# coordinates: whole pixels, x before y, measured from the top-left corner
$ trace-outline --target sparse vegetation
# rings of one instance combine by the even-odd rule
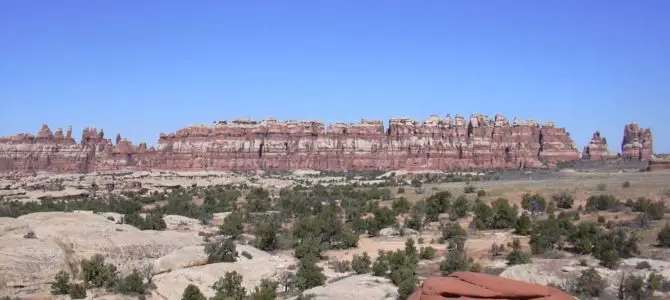
[[[370,266],[371,264],[371,259],[366,251],[362,253],[364,254],[360,255],[354,255],[352,259],[351,266],[354,271],[358,274],[362,274],[369,273],[371,270]]]
[[[233,239],[227,238],[225,239],[218,239],[210,242],[206,244],[205,248],[205,252],[208,256],[207,263],[228,262],[236,262],[238,254],[236,250],[236,245]]]
[[[198,287],[192,284],[189,284],[185,289],[182,295],[182,296],[181,300],[206,300],[206,298],[202,293]]]
[[[552,199],[556,204],[557,207],[563,209],[571,209],[574,203],[574,199],[571,195],[566,192],[562,192],[557,194],[552,195]]]

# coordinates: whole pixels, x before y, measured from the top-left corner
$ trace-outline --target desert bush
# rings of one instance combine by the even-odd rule
[[[397,190],[397,194],[403,194],[405,192],[405,188],[403,187],[399,187]]]
[[[341,273],[345,273],[351,270],[351,264],[349,261],[343,260],[337,260],[332,262],[332,267],[336,272]]]
[[[233,212],[226,217],[223,224],[219,228],[219,232],[224,235],[230,236],[231,238],[236,239],[243,233],[244,229],[244,217],[242,213],[237,212]]]
[[[305,290],[314,287],[319,286],[324,284],[326,277],[323,273],[323,269],[316,265],[317,258],[311,255],[309,255],[302,258],[299,263],[298,269],[296,274],[297,278],[296,286],[301,290]]]
[[[507,256],[508,264],[510,265],[523,264],[531,262],[531,257],[529,253],[526,253],[521,250],[521,246],[519,238],[514,238],[512,243],[508,246],[511,248],[511,252]]]
[[[51,294],[54,295],[64,295],[69,294],[70,286],[70,274],[64,271],[60,271],[54,278],[54,282],[51,286]]]
[[[421,247],[419,253],[419,258],[422,259],[427,260],[431,260],[435,257],[436,253],[436,249],[430,246],[426,246],[428,247]]]
[[[597,188],[598,191],[602,191],[606,190],[607,186],[605,185],[607,184],[602,183],[598,184],[596,188]]]
[[[657,236],[657,240],[660,246],[666,248],[670,247],[670,223],[666,223],[666,224],[659,232]]]
[[[487,195],[485,194],[487,194],[485,190],[481,189],[477,191],[477,197],[483,197]]]
[[[476,189],[476,187],[471,185],[466,185],[463,189],[464,193],[468,194],[471,193],[475,193]]]
[[[612,195],[601,194],[597,196],[591,196],[587,199],[586,210],[589,211],[597,211],[614,210],[623,205],[617,198]]]
[[[86,288],[83,284],[72,284],[70,287],[69,294],[72,299],[82,299],[86,298],[87,295]]]
[[[580,275],[567,289],[568,291],[577,295],[581,295],[589,297],[598,297],[602,295],[604,290],[606,286],[606,282],[593,267],[588,269],[583,270]]]
[[[462,195],[458,197],[457,197],[455,201],[453,203],[450,210],[449,214],[450,220],[454,221],[457,219],[463,218],[467,215],[468,207],[468,202],[467,198],[463,195]]]
[[[254,287],[254,291],[252,291],[248,298],[252,300],[272,300],[277,299],[277,292],[278,282],[276,282],[266,278],[264,278],[258,286]]]
[[[370,271],[371,260],[367,252],[363,252],[363,254],[361,255],[354,255],[352,259],[351,266],[354,271],[358,274],[362,274],[369,273]]]
[[[556,203],[556,207],[564,209],[571,209],[574,203],[574,199],[571,195],[566,192],[562,192],[557,194],[552,195],[552,200]]]
[[[185,289],[182,295],[182,296],[181,300],[206,300],[207,298],[205,297],[197,286],[192,284],[189,284]]]
[[[28,239],[35,239],[37,238],[35,232],[31,230],[23,236],[23,238]]]
[[[515,224],[515,233],[519,235],[529,235],[531,231],[532,227],[532,221],[528,215],[528,214],[524,212],[517,220]]]
[[[395,199],[394,199],[392,203],[392,208],[396,213],[401,214],[406,213],[410,210],[411,206],[411,205],[407,199],[403,197],[399,197]]]
[[[238,254],[236,250],[236,245],[233,239],[228,238],[226,239],[218,239],[210,242],[206,244],[205,248],[205,252],[208,256],[207,263],[227,262],[235,262],[237,258]]]
[[[220,278],[213,284],[212,288],[215,292],[214,300],[225,300],[229,299],[234,300],[242,300],[246,295],[246,289],[242,285],[243,280],[243,276],[235,271],[230,272],[226,272],[224,277]]]
[[[464,238],[467,234],[466,232],[458,223],[454,222],[447,222],[449,223],[442,224],[441,235],[440,239],[438,241],[439,243],[443,243],[452,239],[457,238]]]
[[[546,210],[547,204],[546,199],[537,193],[532,195],[529,193],[525,193],[522,197],[522,205],[521,203],[522,208],[529,211],[533,214],[537,214]]]
[[[622,188],[629,188],[631,187],[631,183],[629,181],[625,181],[622,185]]]
[[[122,294],[131,295],[143,295],[146,291],[146,287],[143,283],[142,277],[138,271],[135,268],[131,273],[121,279],[118,284],[117,291]]]
[[[110,288],[117,284],[118,276],[116,267],[112,264],[105,264],[104,257],[99,254],[95,254],[89,259],[82,260],[80,264],[83,275],[84,281],[87,285],[98,288],[103,287]]]

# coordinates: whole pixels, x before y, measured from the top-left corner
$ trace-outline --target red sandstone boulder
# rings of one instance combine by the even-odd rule
[[[408,299],[411,300],[439,300],[456,298],[461,299],[521,299],[528,300],[533,299],[556,300],[573,300],[575,298],[564,292],[557,289],[530,283],[509,279],[487,274],[470,272],[457,272],[445,277],[431,277],[424,280],[422,284]]]

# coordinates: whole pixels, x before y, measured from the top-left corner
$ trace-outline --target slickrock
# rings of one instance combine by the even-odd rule
[[[640,128],[636,122],[627,124],[624,129],[624,135],[621,147],[621,155],[625,158],[631,159],[648,160],[652,154],[653,141],[651,131],[649,128]]]
[[[452,298],[502,299],[535,299],[558,300],[573,300],[575,298],[557,289],[530,283],[519,281],[482,273],[466,272],[456,272],[444,277],[431,277],[424,280],[421,286],[407,299],[412,300],[432,300],[443,299],[447,297]]]
[[[360,299],[379,300],[392,300],[398,298],[398,294],[397,287],[392,284],[388,279],[381,277],[377,277],[369,275],[353,275],[325,285],[306,290],[302,294],[313,296],[315,300],[356,300]],[[297,299],[295,297],[291,299]]]
[[[231,122],[219,121],[210,126],[202,125],[188,127],[169,134],[160,134],[156,149],[149,148],[144,144],[135,145],[117,134],[114,144],[101,130],[87,128],[82,132],[80,144],[71,138],[71,130],[64,136],[61,129],[52,134],[48,126],[44,125],[36,136],[25,134],[0,139],[0,172],[32,173],[41,171],[59,173],[159,170],[194,171],[211,170],[319,170],[334,171],[357,170],[426,170],[512,168],[530,168],[553,167],[557,162],[579,159],[579,153],[565,129],[556,127],[551,122],[541,125],[535,121],[523,121],[516,119],[511,124],[504,116],[498,115],[492,118],[474,113],[468,120],[458,115],[443,118],[432,116],[423,122],[402,118],[391,118],[385,130],[383,121],[365,120],[355,124],[335,123],[327,126],[318,121],[236,120]]]
[[[211,286],[227,272],[235,271],[243,276],[242,286],[249,291],[260,284],[261,280],[265,278],[274,278],[277,274],[277,269],[274,262],[267,258],[255,258],[250,260],[242,260],[230,263],[218,263],[175,270],[154,276],[153,282],[156,286],[155,294],[159,296],[159,299],[180,299],[185,288],[190,284],[198,286],[202,293],[208,298],[214,296],[214,291]]]
[[[147,264],[153,263],[155,259],[168,254],[174,250],[189,245],[199,245],[203,239],[196,234],[164,231],[143,231],[128,225],[117,224],[105,216],[86,212],[44,212],[25,215],[18,218],[0,218],[0,254],[0,294],[30,293],[35,292],[48,291],[48,282],[52,281],[57,272],[63,270],[76,273],[81,260],[90,258],[93,254],[102,254],[108,262],[115,264],[121,273],[126,273],[135,268],[140,268]],[[33,232],[34,238],[26,234]]]
[[[582,154],[582,158],[588,160],[605,160],[614,159],[618,157],[617,153],[609,152],[608,148],[608,144],[606,138],[602,136],[600,132],[596,131],[593,135],[588,145],[585,146]]]
[[[580,276],[582,271],[587,269],[592,266],[606,282],[605,292],[611,295],[616,295],[622,274],[646,277],[652,272],[656,272],[667,278],[670,274],[670,263],[665,261],[636,258],[623,259],[618,269],[614,270],[609,269],[599,266],[598,260],[592,259],[588,262],[588,266],[582,266],[580,261],[576,259],[534,259],[532,264],[526,264],[511,266],[501,273],[500,276],[506,278],[544,285],[551,283],[565,286]],[[642,261],[647,261],[652,267],[649,269],[639,269],[635,266]],[[665,297],[670,296],[668,293],[658,293]]]

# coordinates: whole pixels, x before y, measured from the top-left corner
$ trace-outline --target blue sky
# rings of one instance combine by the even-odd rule
[[[155,144],[160,132],[172,132],[187,125],[243,117],[357,122],[361,117],[386,120],[397,115],[423,120],[431,114],[503,113],[510,118],[552,120],[569,131],[581,149],[596,129],[609,139],[611,151],[619,149],[624,124],[633,120],[653,130],[656,152],[670,152],[670,127],[667,122],[670,93],[670,1],[569,0],[547,1],[236,1],[36,1],[1,1],[0,6],[0,100],[2,104],[0,135],[37,131],[44,122],[54,128],[72,125],[77,139],[85,126],[103,127],[110,138],[118,132],[134,141]]]

